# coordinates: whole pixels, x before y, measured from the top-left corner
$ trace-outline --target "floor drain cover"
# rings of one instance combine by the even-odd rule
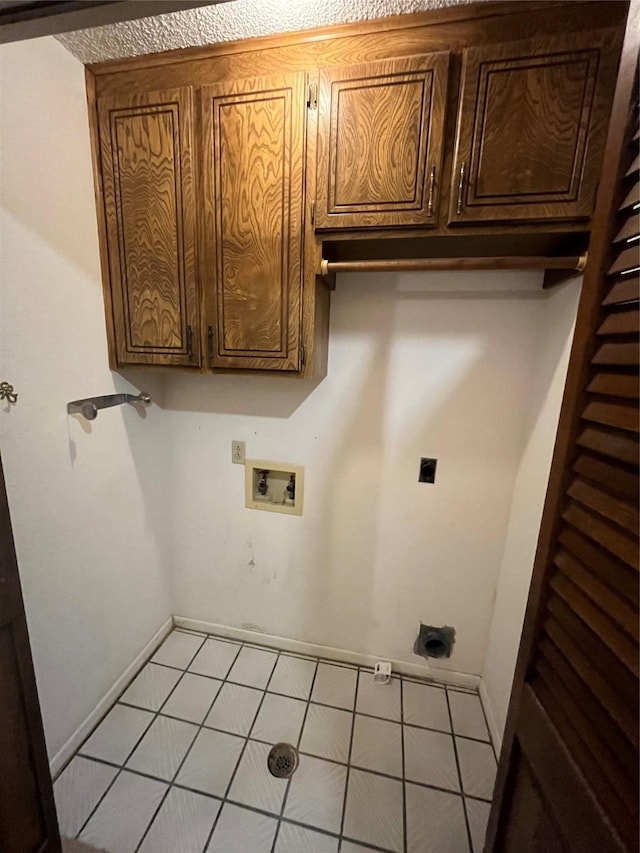
[[[269,772],[274,776],[280,778],[289,778],[295,771],[298,765],[298,755],[297,751],[292,745],[285,743],[278,743],[271,748],[267,760]]]

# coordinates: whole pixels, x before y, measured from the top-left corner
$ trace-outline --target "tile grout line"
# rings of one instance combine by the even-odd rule
[[[308,700],[301,699],[295,696],[270,690],[269,695],[301,701],[324,708],[341,711],[350,711],[343,707],[331,705],[324,703]],[[241,687],[261,693],[266,692],[259,688],[226,679],[220,679],[210,676],[203,676],[198,673],[188,671],[187,673],[198,677],[209,678],[209,680],[220,682],[221,687],[225,684]],[[447,730],[424,726],[413,723],[402,723],[410,728],[442,734],[452,734],[452,730]],[[355,711],[358,715],[371,719],[400,724],[401,721],[388,717],[384,717],[360,711]],[[456,737],[465,740],[492,746],[490,740],[456,733]],[[161,711],[159,711],[161,716],[194,724],[191,720]],[[124,702],[120,700],[114,703],[139,710],[150,710],[140,705],[136,705],[130,702]],[[225,732],[235,734],[235,733],[203,723],[204,727],[211,730]],[[259,738],[252,738],[252,740],[259,742],[268,743],[268,741],[263,741]],[[236,735],[240,737],[247,737],[243,735]],[[340,763],[344,764],[344,762],[335,762]],[[377,772],[373,770],[369,772]]]
[[[149,664],[153,662],[153,658],[164,644],[173,631],[171,631],[158,647],[147,657],[119,694],[117,698],[109,707],[92,728],[90,732],[84,737],[81,743],[52,779],[54,783],[58,780],[74,758],[79,755],[83,747],[117,704],[128,704],[119,701],[140,674]],[[182,672],[179,668],[171,667],[170,668]],[[129,706],[134,707],[140,709],[140,706]],[[149,711],[146,707],[144,710]],[[155,664],[160,666],[162,664]]]
[[[464,788],[460,765],[452,716],[448,693],[445,690],[445,694],[451,729],[454,754],[460,789],[462,796],[462,804],[467,836],[468,845],[470,853],[473,853],[473,847],[471,834],[464,793]]]
[[[347,802],[349,779],[351,771],[351,761],[355,728],[357,703],[360,678],[360,668],[358,668],[357,673],[354,698],[349,747],[347,769],[345,781],[345,788],[344,793],[340,829],[340,837],[338,849],[338,853],[341,853],[342,849]]]
[[[205,715],[201,724],[197,725],[197,729],[191,742],[177,768],[171,780],[168,781],[168,786],[158,806],[154,812],[146,828],[135,849],[134,853],[137,853],[144,841],[169,794],[174,783],[204,726],[204,722],[217,700],[221,692],[225,681],[223,680]],[[197,656],[208,640],[206,637],[205,640],[187,666],[184,672],[185,676],[189,668]],[[228,669],[227,674],[229,673],[235,664],[244,646],[240,645],[236,654]],[[161,708],[165,706],[171,696],[168,696],[166,700],[162,703]],[[160,708],[157,715],[160,715]],[[193,721],[189,721],[193,725]]]
[[[400,708],[401,730],[401,748],[402,770],[403,806],[403,847],[404,853],[408,852],[408,837],[407,814],[407,790],[405,760],[405,734],[404,711],[404,684],[402,678],[400,681]]]
[[[262,697],[255,713],[254,717],[230,778],[223,797],[222,798],[222,804],[217,814],[210,832],[203,848],[203,853],[206,853],[216,829],[225,804],[228,802],[228,797],[236,775],[245,753],[250,739],[250,736],[263,704],[267,695],[267,691],[280,658],[280,653],[276,653],[276,659],[273,664],[269,677],[264,688]]]
[[[316,658],[314,671],[309,691],[304,714],[296,746],[296,750],[300,753],[300,747],[308,715],[309,709],[319,667],[320,660]],[[278,819],[278,823],[271,849],[271,853],[275,853],[276,846],[284,814],[285,809],[293,778],[293,773],[288,780]]]
[[[223,799],[219,796],[178,782],[170,784],[170,787],[198,795],[216,802],[222,806],[225,802],[256,814],[277,820],[277,815],[260,808],[232,799]],[[340,837],[338,833],[289,817],[283,817],[281,822],[297,826],[331,838],[338,841]],[[86,756],[81,756],[86,759],[116,769],[124,769],[128,773],[166,784],[166,780],[141,771],[110,764],[102,760]],[[345,837],[345,840],[361,845],[369,849],[383,853],[392,853],[388,849],[379,847],[368,842],[364,842],[354,838]]]
[[[281,654],[285,656],[312,661],[317,660],[323,663],[340,667],[360,670],[372,673],[375,667],[362,664],[352,663],[334,658],[326,657],[287,650],[279,647],[259,644],[215,634],[207,634],[175,626],[174,631],[217,640],[231,644],[240,644],[249,648],[254,648]],[[449,690],[478,696],[478,688],[452,684],[427,675],[422,676],[406,674],[396,671],[393,677],[402,679],[406,681],[442,690]]]
[[[158,717],[160,709],[154,712],[150,721],[125,758],[123,763],[111,782],[107,787],[74,837],[79,838],[81,834],[95,814],[100,805],[105,799],[107,795],[112,789],[116,781],[123,773],[126,763],[131,757]],[[160,705],[161,709],[175,691],[182,680],[187,670],[185,669],[179,677],[173,687]],[[117,699],[105,716],[92,731],[82,744],[84,745],[105,718],[117,705],[118,703]],[[143,670],[151,661],[153,654],[138,672],[135,677],[120,695],[122,696]],[[191,664],[206,642],[206,638],[204,638],[193,656],[190,660],[188,665]],[[160,646],[154,653],[155,655],[171,634],[171,632]],[[80,753],[80,748],[74,753],[74,757]]]
[[[305,752],[299,752],[303,756],[308,757],[346,768],[350,766],[354,769],[364,773],[390,780],[402,782],[402,778],[357,765],[351,765],[327,757]],[[492,800],[471,794],[463,793],[459,790],[450,789],[412,779],[407,779],[407,783],[423,788],[436,791],[458,797],[463,797],[490,805]],[[81,755],[77,757],[116,769],[125,769],[129,772],[167,784],[167,780],[147,772],[115,764],[106,760],[87,755]],[[236,734],[220,729],[214,729],[204,726],[207,730],[229,735],[242,740],[249,740],[253,743],[269,746],[273,746],[272,742],[258,740],[254,738],[249,739],[245,736]],[[214,799],[221,800],[221,796],[175,781],[173,786],[198,793]],[[297,822],[293,818],[283,817],[284,821]],[[328,830],[323,830],[329,834],[337,835]],[[272,812],[267,812],[272,816],[278,816]],[[323,831],[319,826],[317,831]],[[247,804],[246,808],[253,808]]]
[[[195,636],[202,640],[192,657],[184,669],[153,661],[161,646],[150,655],[125,687],[119,697],[87,736],[81,745],[57,775],[57,779],[76,756],[117,769],[116,775],[98,800],[76,835],[77,838],[84,830],[124,770],[133,774],[160,782],[167,787],[136,848],[136,852],[143,843],[167,798],[172,787],[192,792],[220,803],[220,807],[205,846],[205,852],[215,831],[225,802],[277,819],[277,826],[271,850],[275,851],[282,823],[290,823],[337,839],[341,850],[343,840],[366,845],[372,850],[385,850],[369,843],[343,837],[347,800],[350,769],[360,769],[364,772],[397,781],[397,777],[367,768],[352,768],[351,762],[357,710],[357,699],[361,673],[370,673],[371,667],[342,665],[342,669],[350,669],[356,672],[356,684],[352,714],[349,754],[347,764],[325,756],[315,756],[310,753],[300,753],[347,768],[340,834],[290,818],[285,818],[284,813],[292,779],[288,781],[279,815],[229,798],[230,791],[249,742],[272,745],[267,741],[251,737],[259,714],[268,694],[294,700],[300,700],[295,696],[268,690],[281,657],[308,661],[315,664],[314,672],[307,699],[297,743],[299,751],[311,704],[344,712],[345,708],[311,700],[320,664],[335,665],[330,659],[292,654],[271,648],[228,639],[209,634],[202,634],[174,629],[184,635]],[[149,714],[150,709],[119,700],[140,674],[151,663],[182,673],[157,710],[152,712],[152,718],[125,758],[122,765],[81,753],[81,749],[117,704],[145,711]],[[203,729],[221,732],[245,740],[223,797],[183,785],[176,781],[179,774],[198,737]],[[170,781],[125,766],[159,716],[196,726],[197,730],[184,756]],[[247,735],[242,735],[205,725],[206,720],[220,695],[225,684],[235,685],[260,692],[262,696]],[[219,687],[200,724],[161,712],[187,674],[207,678],[219,682]],[[416,681],[398,674],[397,678],[400,684],[403,803],[403,832],[405,853],[408,844],[407,833],[406,790],[404,740],[404,680],[445,691],[450,725],[450,733],[418,725],[410,727],[453,735],[455,759],[461,790],[457,792],[424,783],[416,782],[418,786],[462,797],[468,839],[471,846],[470,828],[466,806],[466,798],[489,804],[490,800],[463,792],[461,774],[448,692],[450,688]],[[228,678],[243,648],[252,648],[276,655],[265,689],[233,681]],[[239,648],[223,679],[188,669],[209,639],[220,641]],[[495,748],[491,740],[459,735],[463,739],[490,745],[495,758]],[[392,718],[378,716],[374,714],[360,713],[363,717],[393,722]],[[474,696],[473,691],[462,691],[455,688],[451,690],[456,693],[467,692]],[[486,715],[480,699],[484,720],[486,726]],[[167,641],[172,631],[163,642]]]

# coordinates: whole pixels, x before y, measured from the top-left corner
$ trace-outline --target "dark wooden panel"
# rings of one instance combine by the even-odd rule
[[[608,314],[598,330],[598,335],[638,334],[640,331],[640,313],[638,308],[628,308],[630,309]]]
[[[594,401],[588,404],[583,414],[583,419],[605,425],[632,432],[638,433],[639,429],[637,410],[630,406]],[[595,361],[600,364],[611,363],[608,359],[618,359],[623,357],[619,354],[613,355],[602,354],[603,347],[599,352],[600,358],[596,357]],[[633,348],[632,344],[628,346]]]
[[[558,620],[549,619],[544,622],[544,632],[550,637],[554,644],[598,701],[602,707],[616,724],[629,743],[637,749],[638,743],[638,736],[636,722],[633,712],[621,698],[616,689],[612,686],[608,677],[604,677],[593,665],[585,650],[571,638],[567,631],[563,630]]]
[[[578,445],[633,466],[637,466],[640,459],[638,440],[627,435],[592,427],[589,427],[582,431],[576,440]]]
[[[435,224],[438,197],[440,190],[449,54],[443,53],[388,61],[355,67],[322,69],[320,77],[316,228],[320,229],[379,227]]]
[[[609,618],[621,627],[637,642],[639,635],[637,615],[637,609],[616,594],[576,560],[563,551],[559,551],[554,560],[555,565],[598,607],[603,611],[608,614]]]
[[[640,154],[636,154],[636,155],[632,163],[626,172],[626,176],[630,176],[639,171],[640,171]]]
[[[582,509],[574,504],[570,504],[565,510],[562,516],[566,522],[588,537],[600,543],[615,556],[634,568],[638,567],[638,552],[637,543],[634,538],[629,536]]]
[[[612,648],[614,641],[630,644],[630,640],[619,632],[615,635],[615,626],[611,625],[603,627],[607,634],[606,643],[578,611],[578,607],[585,602],[580,602],[577,591],[555,571],[550,586],[547,610],[551,617],[544,624],[546,630],[552,631],[554,625],[559,630],[561,625],[564,640],[556,635],[551,635],[566,656],[570,664],[583,674],[581,662],[568,655],[569,648],[565,643],[570,641],[573,649],[580,649],[582,655],[587,657],[592,672],[598,675],[609,684],[617,698],[617,707],[624,709],[630,719],[633,704],[637,696],[637,675],[618,655],[617,651]],[[592,690],[598,695],[597,683]]]
[[[591,572],[598,576],[618,592],[623,595],[634,605],[634,609],[638,608],[639,593],[637,576],[633,569],[620,562],[602,548],[582,536],[575,530],[571,528],[563,528],[559,535],[559,543],[584,566]]]
[[[458,134],[451,197],[450,222],[585,217],[591,213],[596,189],[600,159],[599,147],[605,135],[609,93],[613,84],[615,70],[607,61],[604,46],[611,41],[612,34],[596,33],[587,38],[580,35],[464,50],[462,91],[458,120]]]
[[[548,813],[525,757],[519,755],[520,760],[514,767],[513,776],[510,780],[510,788],[514,795],[508,804],[503,827],[503,833],[500,838],[498,848],[503,853],[557,853],[566,853],[567,848],[562,843]]]
[[[22,853],[39,850],[46,838],[46,827],[41,807],[36,775],[31,752],[31,743],[25,710],[20,674],[11,626],[7,625],[0,628],[0,695],[2,699],[0,734],[0,746],[3,768],[0,778],[0,849],[5,853]]]
[[[608,274],[612,275],[617,274],[622,274],[630,270],[636,269],[640,264],[638,256],[638,246],[633,246],[623,247],[619,253],[614,256],[613,262],[609,268]]]
[[[587,390],[594,394],[627,398],[632,399],[638,399],[640,392],[640,385],[637,375],[616,373],[597,373],[592,379],[588,386]]]
[[[235,81],[201,90],[204,151],[204,262],[202,276],[205,288],[207,322],[214,332],[209,358],[209,366],[292,371],[300,370],[300,358],[305,94],[303,74]]]
[[[630,274],[615,282],[603,302],[603,305],[621,304],[640,300],[640,277],[636,274]]]
[[[640,182],[636,182],[625,196],[623,201],[620,206],[621,211],[633,206],[640,204]]]
[[[634,675],[638,675],[637,646],[629,636],[618,629],[613,620],[583,594],[579,587],[564,576],[563,571],[555,574],[550,582],[550,586],[562,600],[582,621],[594,636],[590,637],[586,632],[575,633],[579,638],[591,640],[591,645],[583,646],[590,650],[599,639],[615,657]],[[613,678],[617,669],[620,677],[616,681],[616,685],[628,684],[628,698],[636,695],[636,680],[626,678],[615,662],[614,663],[606,651],[601,657],[605,663],[603,670]],[[565,615],[563,622],[569,633],[570,622]],[[553,599],[550,599],[549,609],[554,612],[552,607]]]
[[[117,364],[199,365],[198,298],[195,276],[195,210],[193,189],[191,92],[188,88],[103,100],[98,103],[103,187]]]
[[[615,238],[615,242],[619,242],[626,241],[640,234],[640,214],[634,213],[629,216],[621,227]]]
[[[630,344],[602,344],[594,356],[593,361],[594,364],[610,364],[622,367],[638,367],[638,347],[636,343]]]
[[[585,780],[574,763],[565,743],[543,709],[530,686],[526,685],[523,691],[520,722],[517,735],[539,785],[542,781],[545,790],[555,790],[555,796],[545,803],[547,808],[563,828],[563,840],[569,844],[569,849],[577,851],[608,853],[626,853],[623,843],[616,836]],[[543,853],[542,848],[535,848],[539,853]]]
[[[613,755],[617,756],[623,766],[625,779],[635,779],[639,770],[628,740],[622,730],[599,702],[594,700],[594,694],[589,683],[582,680],[576,671],[549,638],[541,639],[539,658],[536,662],[536,670],[540,671],[547,662],[574,699],[578,707],[587,709],[592,720],[595,737],[602,740]]]
[[[53,794],[29,642],[1,461],[0,462],[0,751],[2,771],[0,775],[0,850],[4,853],[61,853]]]
[[[626,268],[628,260],[615,261],[614,235],[621,229],[617,210],[625,189],[624,175],[638,151],[627,144],[637,125],[640,6],[631,3],[602,175],[599,185],[590,246],[554,454],[496,788],[496,799],[489,821],[486,851],[502,853],[501,838],[511,830],[510,805],[515,797],[509,781],[517,777],[522,765],[528,763],[542,808],[554,813],[563,838],[573,853],[598,853],[613,850],[631,853],[638,850],[638,490],[637,390],[629,384],[636,374],[638,340],[635,307],[624,307],[619,287],[606,273],[611,268]],[[620,343],[602,342],[602,335],[618,336]],[[604,425],[584,426],[585,416]],[[567,808],[558,808],[558,798]]]
[[[637,813],[637,803],[632,781],[627,779],[620,774],[619,764],[615,758],[592,733],[592,725],[550,667],[543,660],[538,669],[539,677],[532,678],[532,688],[554,725],[561,735],[575,760],[589,780],[598,798],[613,817],[617,826],[629,821],[629,816]]]
[[[567,491],[568,495],[578,502],[624,528],[637,536],[639,521],[638,508],[627,501],[606,493],[601,489],[576,477],[571,483]]]
[[[574,471],[583,475],[587,478],[602,485],[609,491],[617,495],[625,496],[631,504],[635,506],[637,512],[637,500],[639,484],[638,474],[626,470],[620,467],[586,454],[581,454],[576,460],[572,467]]]

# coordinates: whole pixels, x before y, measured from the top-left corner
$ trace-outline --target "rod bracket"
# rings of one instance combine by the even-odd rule
[[[80,414],[88,420],[95,420],[100,409],[111,407],[124,404],[130,404],[135,405],[141,403],[147,405],[151,403],[151,398],[149,394],[145,392],[141,392],[137,395],[128,394],[124,393],[100,396],[81,399],[67,403],[67,414]]]

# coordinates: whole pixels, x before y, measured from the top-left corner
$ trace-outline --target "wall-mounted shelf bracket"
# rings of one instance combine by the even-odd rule
[[[99,410],[127,403],[135,405],[141,403],[147,405],[151,403],[151,398],[149,394],[145,392],[141,392],[137,395],[124,393],[100,396],[77,400],[67,403],[67,410],[68,414],[81,414],[88,420],[95,420]]]

